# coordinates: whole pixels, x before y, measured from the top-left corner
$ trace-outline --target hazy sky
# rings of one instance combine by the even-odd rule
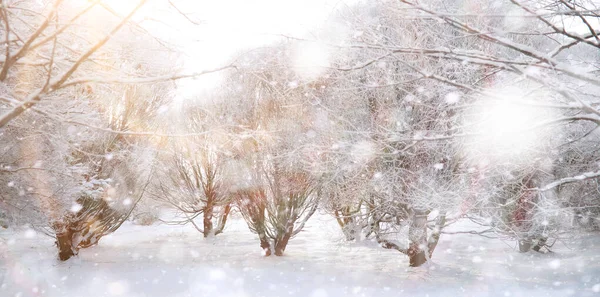
[[[267,44],[277,39],[279,34],[301,37],[308,37],[323,25],[335,9],[358,1],[356,0],[308,0],[298,1],[276,0],[258,0],[254,1],[234,0],[205,1],[171,0],[178,8],[194,21],[202,24],[196,26],[173,11],[166,0],[154,0],[149,2],[134,20],[141,21],[146,17],[142,24],[155,34],[174,43],[184,54],[181,62],[188,71],[198,71],[222,66],[237,52],[244,49]],[[191,97],[198,89],[207,88],[218,78],[214,76],[192,81],[188,80],[179,82],[180,96]],[[113,0],[111,6],[124,14],[139,1]],[[305,52],[313,54],[319,54],[313,46]],[[321,62],[324,58],[317,55],[313,58]],[[301,57],[301,59],[311,59],[311,57]]]

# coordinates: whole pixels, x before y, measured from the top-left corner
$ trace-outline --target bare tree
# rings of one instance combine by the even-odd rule
[[[229,130],[232,137],[232,155],[229,162],[229,178],[232,185],[231,191],[236,199],[236,204],[248,224],[249,228],[258,235],[266,255],[273,253],[278,256],[282,256],[290,239],[301,231],[307,221],[315,212],[318,206],[321,173],[313,169],[318,168],[319,157],[314,149],[322,138],[314,129],[312,121],[314,108],[305,98],[306,92],[314,92],[315,86],[310,84],[296,85],[293,80],[298,78],[293,72],[284,70],[289,66],[290,47],[284,42],[273,47],[256,51],[246,56],[238,68],[238,72],[228,78],[227,85],[232,86],[224,96],[228,101],[222,102],[220,106],[229,106],[226,118],[238,127]]]
[[[290,239],[301,231],[305,223],[315,212],[318,206],[317,181],[308,173],[293,169],[293,165],[277,159],[277,155],[270,154],[266,157],[259,157],[252,161],[253,165],[249,170],[254,187],[245,187],[235,192],[237,199],[237,205],[249,226],[250,230],[258,234],[266,257],[272,254],[272,250],[276,256],[282,256]]]
[[[82,2],[76,1],[58,0],[54,1],[9,1],[1,7],[2,29],[6,52],[1,62],[0,137],[4,143],[0,177],[9,188],[2,193],[18,192],[23,201],[3,195],[1,199],[13,223],[26,222],[57,238],[61,259],[65,260],[83,248],[97,243],[98,239],[118,228],[143,196],[149,178],[150,166],[154,158],[152,153],[153,139],[161,130],[157,117],[169,100],[173,80],[198,76],[211,71],[183,74],[173,66],[172,53],[165,43],[149,33],[139,22],[133,21],[135,15],[147,1],[139,1],[123,16],[101,1]],[[161,60],[150,57],[151,50],[160,50],[165,54]],[[105,20],[100,27],[91,16],[96,16]],[[27,144],[18,140],[28,139]]]
[[[525,242],[535,241],[542,242],[562,224],[558,218],[573,210],[571,206],[562,205],[554,189],[561,185],[598,178],[597,172],[573,173],[554,169],[563,159],[561,151],[588,137],[598,124],[596,104],[598,83],[593,74],[598,68],[596,30],[590,21],[597,17],[597,8],[593,2],[568,3],[564,1],[546,1],[540,2],[508,1],[474,12],[460,5],[446,1],[401,1],[371,4],[369,12],[353,11],[356,21],[352,27],[359,32],[347,46],[331,45],[344,50],[345,56],[333,67],[354,91],[352,103],[361,102],[362,115],[342,109],[344,119],[351,123],[345,130],[364,134],[363,139],[376,148],[371,159],[364,163],[370,176],[395,176],[397,198],[378,200],[376,195],[369,199],[386,211],[377,216],[389,222],[394,204],[403,204],[403,216],[411,218],[409,226],[420,230],[427,208],[418,207],[418,197],[398,198],[424,188],[418,181],[428,175],[421,170],[430,166],[445,168],[451,164],[453,169],[441,180],[464,180],[468,176],[477,187],[464,187],[455,193],[462,198],[458,204],[467,206],[458,215],[474,214],[493,219],[493,229]],[[567,20],[581,25],[582,34],[577,34],[560,23]],[[591,66],[585,69],[575,70],[582,65],[571,57],[575,57]],[[384,156],[391,151],[393,163],[386,163]],[[365,198],[353,199],[354,210]],[[482,106],[489,106],[491,113],[482,111]],[[392,126],[381,120],[386,118],[396,125]],[[500,193],[494,188],[513,189]],[[497,110],[508,110],[500,116]],[[414,239],[423,235],[412,233]],[[543,136],[531,137],[535,133]]]
[[[183,148],[175,148],[173,153],[168,157],[170,161],[164,163],[167,167],[164,174],[164,179],[168,182],[158,181],[159,189],[155,199],[167,203],[185,215],[185,220],[176,223],[192,223],[206,237],[219,234],[223,232],[231,207],[232,200],[227,187],[228,181],[224,180],[225,155],[220,149],[213,146],[210,141],[214,139],[210,135],[198,140],[197,145],[193,147]],[[197,226],[194,220],[199,215],[203,216],[202,227]]]

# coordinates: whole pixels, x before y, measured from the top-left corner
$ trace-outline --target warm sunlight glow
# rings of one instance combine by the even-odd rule
[[[109,8],[113,10],[120,15],[123,16],[127,15],[133,11],[140,2],[140,0],[103,0],[102,2]],[[144,18],[149,17],[157,18],[161,16],[160,2],[154,1],[149,1],[137,10],[132,19],[137,22],[141,22]]]
[[[158,38],[167,40],[181,52],[179,63],[182,72],[190,73],[221,67],[249,49],[270,44],[287,36],[316,39],[311,33],[319,28],[338,7],[358,2],[354,0],[337,1],[310,0],[299,2],[278,1],[274,0],[254,1],[231,0],[219,1],[170,1],[177,7],[177,11],[166,1],[150,0],[136,14],[133,19]],[[295,69],[301,77],[310,80],[317,78],[329,64],[329,55],[325,46],[312,42],[303,42],[294,50],[292,58]],[[192,98],[197,99],[202,93],[215,87],[221,81],[221,74],[217,73],[196,78],[178,81],[178,96],[184,100]],[[121,15],[127,14],[137,5],[138,1],[106,0],[106,4]],[[182,17],[180,12],[184,13],[191,22]]]
[[[186,71],[199,71],[218,67],[223,65],[250,48],[268,45],[286,36],[303,37],[308,35],[325,21],[337,5],[354,1],[329,1],[311,0],[299,2],[277,1],[273,0],[253,1],[228,0],[210,2],[202,1],[176,2],[181,4],[180,8],[201,21],[201,25],[182,24],[181,36],[176,38],[176,42],[182,44],[181,48],[184,52],[181,62]],[[294,56],[299,59],[298,66],[305,68],[300,72],[309,76],[318,75],[319,70],[312,67],[316,64],[326,64],[326,54],[319,45],[312,44],[298,49]],[[220,80],[220,75],[216,74],[193,80],[186,80],[178,82],[178,91],[185,98],[195,97],[204,90],[213,88]]]

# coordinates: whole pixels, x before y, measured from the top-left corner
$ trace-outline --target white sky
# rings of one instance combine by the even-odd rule
[[[142,23],[152,32],[176,44],[185,55],[181,62],[188,73],[222,66],[237,52],[243,49],[255,47],[270,43],[277,39],[278,34],[300,37],[306,37],[325,23],[336,7],[342,7],[356,2],[356,0],[304,0],[300,1],[278,0],[254,0],[250,1],[238,0],[197,1],[193,0],[171,0],[179,9],[195,21],[202,22],[202,25],[195,25],[187,21],[170,7],[167,0],[154,0],[147,4],[135,19],[140,22],[143,18],[160,19],[163,23],[147,20]],[[179,81],[180,96],[188,98],[208,87],[218,79],[218,76],[210,76],[201,79]],[[136,4],[138,0],[109,0],[110,5],[124,14]],[[316,55],[315,59],[321,61],[325,59]]]

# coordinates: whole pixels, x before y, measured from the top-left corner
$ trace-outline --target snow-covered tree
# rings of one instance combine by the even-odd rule
[[[217,138],[216,133],[209,133],[202,137],[197,137],[193,144],[184,145],[177,142],[172,152],[166,156],[167,160],[164,164],[166,168],[158,181],[157,192],[154,196],[158,201],[165,202],[185,216],[185,220],[174,222],[180,224],[191,223],[206,237],[222,233],[231,209],[232,200],[228,187],[228,183],[225,179],[226,155],[226,148],[215,146]],[[201,228],[196,224],[194,220],[199,214],[203,217]],[[189,138],[186,142],[190,142]]]

